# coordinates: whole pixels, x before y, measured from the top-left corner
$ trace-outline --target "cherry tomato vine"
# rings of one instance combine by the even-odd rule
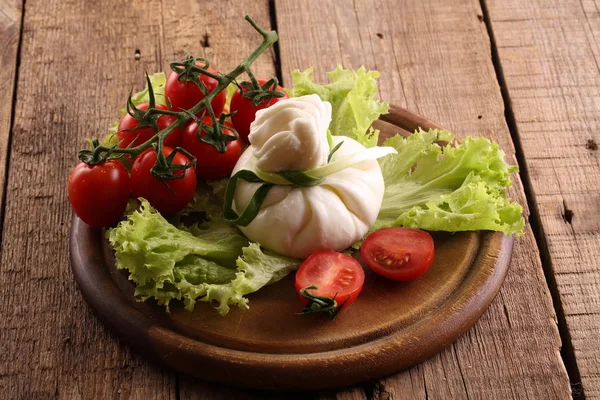
[[[172,70],[177,73],[179,82],[194,82],[205,97],[190,109],[174,110],[158,108],[155,100],[154,91],[147,73],[146,78],[149,95],[149,103],[146,110],[139,109],[133,104],[131,92],[127,102],[127,113],[139,121],[137,128],[150,126],[156,132],[151,138],[136,146],[123,148],[103,145],[96,139],[91,140],[92,148],[79,151],[78,158],[84,163],[90,165],[100,164],[110,159],[116,159],[126,155],[134,158],[150,147],[155,147],[157,159],[151,174],[164,181],[183,177],[180,171],[193,167],[196,159],[182,147],[176,147],[171,155],[163,155],[164,140],[171,132],[181,127],[189,120],[195,120],[198,124],[197,140],[213,145],[221,154],[226,151],[227,143],[238,139],[238,133],[233,131],[234,135],[223,133],[224,128],[231,132],[232,127],[226,127],[224,121],[231,114],[223,114],[217,116],[210,102],[232,83],[240,87],[235,79],[243,73],[247,73],[251,81],[246,85],[248,98],[258,102],[271,98],[278,98],[286,95],[278,90],[276,78],[270,80],[268,85],[259,85],[250,67],[258,57],[278,40],[277,32],[273,31],[266,31],[256,24],[249,15],[244,17],[262,37],[262,42],[235,68],[227,74],[213,73],[208,59],[192,57],[189,53],[182,62],[175,62],[170,65]],[[157,120],[164,115],[175,117],[175,121],[166,128],[159,130]],[[214,90],[209,92],[199,75],[206,75],[219,83]],[[192,161],[183,165],[172,163],[176,153],[182,153]],[[201,111],[212,119],[212,124],[205,124],[196,115]],[[199,135],[202,130],[205,135]]]

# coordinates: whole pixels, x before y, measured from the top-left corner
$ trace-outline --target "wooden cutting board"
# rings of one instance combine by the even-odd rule
[[[90,227],[74,216],[71,230],[70,247],[73,273],[86,301],[105,324],[138,351],[149,358],[200,379],[253,388],[283,390],[304,390],[340,387],[387,376],[420,362],[438,352],[470,328],[487,308],[497,293],[506,275],[513,247],[513,239],[497,232],[434,233],[436,255],[434,263],[428,272],[418,280],[404,283],[391,281],[373,274],[367,268],[364,288],[358,300],[332,321],[323,318],[297,315],[302,306],[296,296],[292,275],[249,296],[250,310],[233,309],[223,318],[209,304],[198,303],[194,311],[189,312],[176,305],[167,313],[153,302],[137,303],[133,296],[134,285],[127,279],[127,272],[115,270],[113,253],[104,236],[104,230]],[[407,135],[419,126],[425,129],[438,127],[433,122],[393,105],[389,113],[374,124],[386,138],[396,133]]]

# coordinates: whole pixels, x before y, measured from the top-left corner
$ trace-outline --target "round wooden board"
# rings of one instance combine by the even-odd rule
[[[221,317],[209,304],[198,303],[193,313],[175,305],[169,313],[152,302],[140,303],[133,298],[133,286],[125,272],[116,270],[113,253],[106,240],[102,229],[92,228],[74,216],[71,230],[70,247],[73,272],[85,299],[106,325],[142,354],[174,369],[201,379],[252,388],[282,390],[303,390],[341,387],[389,375],[423,361],[454,341],[474,324],[496,295],[506,275],[512,251],[513,239],[497,232],[434,233],[436,253],[434,264],[422,278],[406,283],[389,281],[366,270],[365,286],[358,301],[339,315],[335,321],[298,315],[301,305],[296,296],[292,276],[250,295],[250,310],[233,309],[226,317]],[[392,107],[391,112],[375,124],[384,137],[397,133],[407,134],[419,126],[425,129],[437,127],[434,123],[398,107]]]

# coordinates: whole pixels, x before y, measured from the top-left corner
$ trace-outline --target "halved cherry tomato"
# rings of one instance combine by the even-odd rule
[[[168,216],[176,213],[184,207],[192,200],[196,186],[196,176],[194,168],[189,168],[175,172],[174,175],[182,177],[175,179],[166,179],[163,181],[153,175],[151,171],[157,160],[157,155],[155,149],[151,147],[140,154],[134,161],[131,172],[131,187],[133,195],[137,198],[142,197],[149,201],[151,205],[164,215]],[[185,165],[191,161],[183,154],[178,152],[173,159],[173,164]],[[171,147],[163,146],[163,154],[167,157],[174,151]]]
[[[429,233],[417,229],[405,228],[385,228],[368,235],[361,247],[361,255],[366,264],[375,272],[390,279],[404,281],[418,278],[424,274],[432,264],[434,259],[434,241]]]
[[[175,111],[188,110],[194,106],[205,97],[200,88],[193,81],[181,82],[178,79],[178,74],[172,70],[168,77],[165,88],[165,94],[170,100],[172,109]],[[226,96],[225,89],[217,94],[211,102],[212,109],[217,117],[223,112],[226,100]],[[218,80],[203,74],[199,74],[201,82],[206,86],[207,93],[211,93],[218,85]],[[211,67],[208,67],[208,71],[214,74],[219,73]],[[206,111],[202,108],[196,115],[200,116]],[[202,63],[197,63],[198,66],[202,66]]]
[[[263,101],[256,106],[253,104],[252,100],[243,96],[241,90],[237,88],[232,97],[230,107],[232,113],[236,112],[232,115],[231,119],[234,126],[239,135],[247,142],[251,124],[255,119],[255,115],[257,111],[268,107],[276,103],[281,100],[289,98],[289,97],[286,93],[284,97],[278,98],[272,98]],[[263,85],[269,80],[263,79],[258,79],[259,85]],[[285,93],[284,89],[280,86],[277,86],[276,90]],[[243,88],[244,92],[246,92],[247,88]]]
[[[122,118],[119,124],[117,136],[118,142],[120,148],[134,147],[142,144],[151,138],[156,133],[151,126],[145,126],[135,130],[139,123],[137,119],[126,113]],[[164,144],[170,147],[178,147],[182,130],[179,126],[171,132],[164,140]],[[177,120],[175,116],[162,115],[157,120],[157,125],[159,130],[165,129]],[[136,107],[141,110],[147,110],[150,104],[146,103],[141,103]],[[162,110],[167,110],[167,107],[161,104],[156,104],[155,108]]]
[[[80,162],[73,168],[68,180],[68,192],[71,205],[77,216],[89,225],[99,227],[112,225],[119,221],[126,208],[130,193],[130,180],[126,169],[118,160],[108,160],[100,164],[90,165]]]
[[[201,178],[206,179],[218,179],[230,175],[243,151],[242,139],[238,138],[227,143],[225,153],[220,153],[213,145],[200,141],[197,136],[198,124],[192,121],[185,129],[182,139],[182,146],[196,158],[196,175]],[[212,119],[209,117],[205,117],[202,122],[207,125],[212,127]],[[223,133],[231,136],[235,136],[231,130],[224,128]],[[231,124],[225,121],[224,126],[231,128]],[[202,130],[199,135],[202,137],[207,134]]]
[[[361,291],[363,286],[365,277],[363,268],[359,262],[353,258],[347,255],[329,250],[325,250],[313,254],[306,259],[300,266],[296,273],[295,283],[295,287],[298,294],[303,303],[307,304],[307,299],[300,295],[300,290],[315,285],[318,289],[309,291],[312,294],[332,298],[334,297],[338,305],[344,305],[343,308],[345,308],[354,302]]]

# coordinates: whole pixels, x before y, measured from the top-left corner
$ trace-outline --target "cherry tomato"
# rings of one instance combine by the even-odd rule
[[[178,74],[173,71],[169,74],[165,88],[165,94],[170,100],[173,111],[189,110],[205,97],[199,87],[193,81],[181,82],[178,79]],[[226,100],[226,94],[224,90],[217,94],[211,102],[212,109],[217,117],[221,114],[224,108]],[[203,74],[199,74],[201,82],[203,82],[207,89],[207,93],[211,93],[218,85],[218,81],[215,79]],[[218,72],[209,66],[208,71],[214,74]],[[196,115],[200,116],[206,109],[201,109]],[[196,64],[201,66],[202,64]]]
[[[146,126],[138,129],[134,129],[138,126],[139,121],[130,115],[126,113],[122,118],[119,124],[117,136],[119,147],[124,148],[138,146],[150,139],[156,133],[151,126]],[[178,147],[182,130],[179,126],[171,132],[164,140],[165,145],[172,147]],[[162,115],[157,120],[157,125],[160,131],[165,129],[178,119],[173,116]],[[147,110],[150,104],[146,103],[142,103],[136,107],[141,110]],[[167,111],[167,107],[161,104],[156,104],[155,108]]]
[[[233,95],[231,100],[230,109],[232,113],[235,111],[231,118],[233,124],[236,130],[242,138],[246,141],[250,132],[250,125],[255,119],[255,115],[257,111],[268,107],[276,103],[281,100],[289,98],[289,97],[286,93],[284,97],[268,99],[263,101],[256,106],[253,105],[252,100],[243,96],[241,91],[239,88]],[[265,79],[258,79],[259,85],[263,85],[268,81]],[[285,93],[284,89],[278,85],[276,90]],[[247,88],[243,88],[244,92],[246,92]]]
[[[226,153],[220,153],[213,145],[200,141],[197,136],[198,124],[194,121],[186,127],[182,139],[182,146],[196,158],[196,175],[201,178],[206,179],[218,179],[230,175],[243,150],[242,140],[239,138],[226,144]],[[205,117],[202,122],[208,126],[212,126],[212,119],[209,117]],[[228,129],[223,129],[224,133],[231,136],[236,136]],[[207,134],[202,130],[200,133],[201,138]],[[225,126],[231,128],[231,124],[225,122]]]
[[[68,181],[68,192],[71,205],[77,216],[89,225],[98,227],[112,225],[119,221],[126,208],[130,192],[130,180],[126,169],[118,160],[108,160],[100,164],[90,165],[80,162],[71,171]]]
[[[434,259],[434,241],[429,233],[417,229],[405,228],[384,228],[369,235],[361,246],[361,255],[367,265],[375,272],[390,279],[403,281],[419,278],[429,269]]]
[[[149,201],[151,205],[164,215],[167,216],[177,213],[179,211],[192,200],[196,186],[196,175],[194,169],[190,168],[176,172],[175,176],[184,176],[181,178],[160,180],[151,173],[151,169],[155,164],[158,157],[154,148],[149,148],[140,154],[134,161],[131,172],[131,187],[133,195],[137,198],[142,197]],[[178,152],[173,159],[173,164],[185,165],[191,161],[185,155]],[[163,146],[163,154],[167,157],[174,151],[171,147]]]
[[[355,301],[362,289],[365,277],[363,268],[358,261],[347,255],[329,250],[325,250],[313,254],[306,259],[300,266],[296,273],[295,283],[295,287],[298,294],[303,303],[307,305],[307,300],[300,295],[300,291],[305,288],[313,285],[318,287],[318,289],[309,291],[311,294],[333,298],[334,297],[339,306],[343,304],[345,308]]]

